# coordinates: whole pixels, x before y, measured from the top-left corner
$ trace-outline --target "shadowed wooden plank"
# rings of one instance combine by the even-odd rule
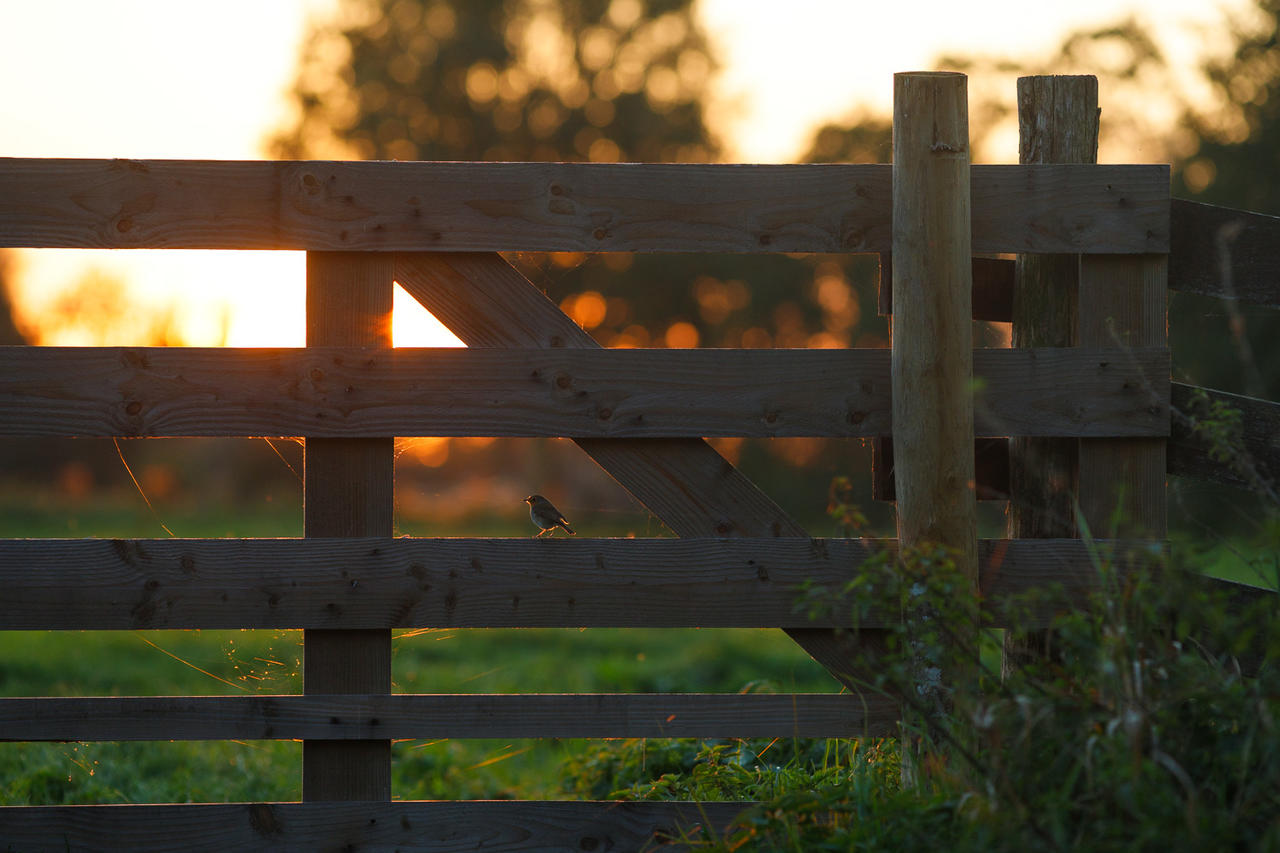
[[[682,537],[807,537],[805,529],[701,438],[653,439],[579,439],[575,443],[675,534]],[[497,254],[404,253],[397,255],[397,282],[470,346],[598,349],[599,345],[533,285]],[[873,631],[854,633],[809,627],[789,629],[786,634],[855,694],[864,695],[867,674],[855,676],[852,663],[858,655],[883,646],[883,636]]]
[[[878,252],[890,249],[891,166],[837,164],[769,165],[97,160],[0,158],[0,247],[362,250],[750,252]],[[973,167],[973,252],[1159,252],[1168,249],[1168,167],[1151,165],[1094,167],[989,165]]]
[[[1280,309],[1280,217],[1216,206],[1175,198],[1171,202],[1171,241],[1169,253],[1168,285],[1171,290],[1233,299]]]
[[[779,538],[600,539],[368,539],[58,540],[1,540],[0,547],[0,630],[70,629],[545,627],[829,627],[854,625],[854,603],[874,607],[877,601],[849,601],[842,589],[872,554],[896,551],[895,540]],[[981,587],[988,607],[997,613],[1009,597],[1060,582],[1067,601],[1077,602],[1097,585],[1093,554],[1109,554],[1110,543],[1087,544],[1078,540],[984,540],[980,543]],[[814,614],[799,602],[806,584],[829,591],[830,607]],[[858,624],[869,629],[898,623],[896,599],[884,610],[865,613]],[[1041,624],[1054,614],[1050,606],[1027,617]]]
[[[812,579],[839,588],[877,543],[873,541],[704,539],[672,540],[394,539],[322,540],[0,540],[0,582],[7,593],[0,601],[0,628],[62,628],[260,627],[363,628],[428,627],[751,626],[808,625],[808,617],[795,611],[801,584]]]
[[[1079,450],[1079,513],[1093,535],[1159,539],[1167,536],[1166,440],[1158,438],[1081,438]],[[1081,346],[1164,346],[1167,342],[1167,255],[1088,257],[1081,257],[1079,288],[1079,341]],[[1168,400],[1167,384],[1161,394]]]
[[[874,696],[870,705],[848,694],[583,694],[309,695],[179,697],[11,698],[0,700],[0,740],[16,741],[218,740],[495,738],[786,737],[884,737],[896,731],[897,704]]]
[[[370,350],[314,347],[299,349],[0,347],[0,435],[149,436],[203,435],[344,437],[397,435],[626,437],[783,436],[871,437],[890,432],[890,354],[889,350],[443,349]],[[1168,434],[1168,352],[1162,349],[1071,349],[1018,351],[982,348],[974,352],[975,373],[982,383],[976,402],[978,432],[987,435],[1151,436]]]
[[[339,438],[321,437],[304,430],[304,535],[309,538],[361,536],[390,537],[393,527],[394,433]],[[393,299],[393,258],[369,253],[308,252],[306,276],[306,342],[308,347],[329,345],[367,347],[370,354],[391,347],[391,314]],[[391,689],[391,637],[388,629],[330,631],[327,626],[304,626],[304,690],[308,693],[389,693]],[[321,739],[303,742],[303,799],[309,801],[359,800],[382,801],[391,799],[390,740],[380,739],[335,742]]]
[[[1280,482],[1280,404],[1273,402],[1180,383],[1172,383],[1172,405],[1175,412],[1168,449],[1168,472],[1262,491],[1275,490]],[[1207,414],[1195,400],[1201,391],[1210,403],[1224,405],[1240,414],[1240,441],[1215,449],[1193,429],[1194,420]],[[1214,450],[1230,453],[1229,457],[1221,462],[1210,455]]]
[[[1211,205],[1177,198],[1170,200],[1169,290],[1230,299],[1280,309],[1280,254],[1274,250],[1280,243],[1280,217]],[[973,258],[973,319],[1008,323],[1012,317],[1014,260]],[[881,254],[879,314],[892,314],[890,254]]]
[[[33,853],[93,850],[127,853],[168,853],[172,851],[305,851],[341,849],[441,853],[481,850],[494,853],[536,850],[624,851],[645,849],[686,832],[696,837],[704,826],[717,838],[752,802],[630,802],[514,801],[426,802],[400,801],[376,803],[362,802],[0,807],[0,835],[12,849]]]

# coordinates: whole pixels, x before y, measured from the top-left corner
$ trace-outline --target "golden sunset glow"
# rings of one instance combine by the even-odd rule
[[[337,0],[226,0],[212,16],[199,7],[154,0],[128,0],[110,5],[84,0],[60,4],[6,3],[6,30],[14,35],[0,54],[5,79],[24,81],[5,92],[6,119],[0,122],[0,156],[250,159],[263,157],[265,141],[291,114],[286,92],[296,72],[308,17],[332,15]],[[822,0],[793,0],[781,15],[776,4],[759,0],[700,0],[697,10],[722,65],[717,72],[695,53],[648,76],[640,63],[619,55],[612,91],[591,91],[566,77],[559,89],[564,103],[582,102],[592,123],[608,124],[618,91],[642,91],[653,104],[673,103],[691,82],[712,80],[708,120],[721,137],[725,159],[755,163],[796,159],[820,123],[843,118],[857,107],[881,115],[888,110],[893,72],[929,66],[941,52],[1034,56],[1072,29],[1138,13],[1169,52],[1175,67],[1194,68],[1199,55],[1220,45],[1223,16],[1217,7],[1193,0],[1093,0],[1033,7],[1007,0],[970,6],[914,1],[883,6]],[[17,322],[37,343],[139,343],[147,340],[196,345],[291,346],[303,343],[303,261],[300,253],[19,251],[10,270]],[[783,316],[776,330],[744,329],[743,346],[846,346],[859,318],[841,282],[828,278],[817,284],[827,327],[810,340]],[[530,82],[479,61],[466,74],[461,87],[477,109],[497,109]],[[545,19],[534,15],[521,42],[531,72],[556,80],[569,47]],[[394,332],[396,345],[451,346],[459,342],[398,291]],[[662,331],[629,325],[611,340],[614,346],[697,345],[694,325],[677,322]],[[612,304],[607,295],[590,291],[570,298],[565,310],[588,330],[602,323]],[[703,320],[727,310],[741,296],[731,282],[703,287],[696,296]],[[580,47],[586,68],[611,61],[613,30],[599,29],[583,34]],[[588,127],[578,146],[592,160],[618,157],[617,144]],[[120,307],[89,320],[73,316],[78,299],[89,310],[104,284]],[[439,37],[453,25],[439,5],[420,25],[424,36]],[[679,39],[671,18],[645,37],[656,44]],[[638,2],[616,0],[608,14],[619,21],[638,15]],[[994,141],[999,160],[1017,160],[1007,133]],[[1186,174],[1191,183],[1212,181],[1209,167],[1192,165]],[[411,79],[421,70],[405,65],[388,69],[394,79]],[[342,46],[312,45],[322,61]],[[1158,113],[1166,104],[1154,96],[1143,108]],[[327,107],[339,121],[346,107],[336,100]],[[579,264],[583,256],[568,253],[554,263]],[[1222,9],[1240,11],[1244,0],[1229,0]],[[530,123],[557,118],[534,113]]]
[[[464,345],[459,339],[397,284],[394,293],[392,333],[393,345],[399,347],[456,347]]]

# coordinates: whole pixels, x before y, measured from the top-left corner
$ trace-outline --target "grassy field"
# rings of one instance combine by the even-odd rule
[[[492,631],[398,632],[393,644],[393,689],[397,692],[733,692],[743,689],[833,692],[840,687],[778,630],[586,630],[496,630]],[[300,692],[301,634],[293,631],[191,631],[187,632],[7,632],[0,635],[0,692],[4,695],[195,695]],[[292,743],[232,743],[0,744],[0,776],[4,803],[198,801],[298,799],[300,748]],[[396,745],[395,795],[405,797],[558,797],[556,771],[562,760],[585,749],[581,742],[532,740],[407,742]]]
[[[778,630],[569,630],[503,630],[398,631],[393,640],[393,689],[397,692],[731,692],[757,690],[836,692],[840,686]],[[301,631],[157,631],[153,632],[0,632],[0,696],[184,695],[301,692]],[[148,743],[0,744],[0,804],[267,800],[300,798],[301,747],[295,743]],[[503,741],[402,742],[395,745],[394,794],[403,798],[572,797],[560,785],[559,767],[591,750],[588,742],[551,740]],[[21,500],[9,493],[0,504],[0,537],[164,536],[159,519],[139,499],[61,503],[53,496],[36,494]],[[162,518],[165,526],[190,536],[300,536],[297,507],[264,508],[249,518],[168,505]],[[483,519],[476,523],[494,535],[522,535],[524,531]]]
[[[840,686],[779,631],[760,630],[463,630],[395,632],[392,688],[398,692],[733,692],[751,690],[836,692]],[[0,632],[0,696],[192,695],[301,692],[301,632],[291,631],[163,631],[159,632]],[[289,800],[300,798],[301,745],[287,742],[0,744],[0,804]],[[394,746],[393,795],[403,798],[571,798],[583,795],[581,780],[570,777],[602,755],[600,743],[574,740],[476,741],[407,741]],[[0,537],[164,536],[162,524],[185,536],[295,536],[301,533],[298,506],[263,503],[252,514],[211,512],[203,507],[169,504],[160,518],[139,500],[123,498],[68,503],[38,492],[0,495]],[[1262,585],[1276,574],[1274,550],[1221,543],[1194,551],[1193,562],[1209,574]],[[525,535],[498,519],[479,519],[474,535]],[[654,757],[676,747],[651,742]],[[995,646],[987,650],[988,665],[998,666]]]

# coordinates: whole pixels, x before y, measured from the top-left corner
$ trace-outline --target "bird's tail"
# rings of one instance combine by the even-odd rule
[[[576,535],[576,533],[567,523],[561,522],[560,526],[570,535]]]

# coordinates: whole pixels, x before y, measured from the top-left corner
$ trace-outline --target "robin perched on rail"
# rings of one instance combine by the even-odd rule
[[[530,517],[532,522],[540,528],[539,537],[547,533],[553,533],[557,527],[563,528],[569,535],[576,535],[575,531],[570,527],[568,521],[551,502],[541,495],[535,494],[523,499],[530,507]]]

